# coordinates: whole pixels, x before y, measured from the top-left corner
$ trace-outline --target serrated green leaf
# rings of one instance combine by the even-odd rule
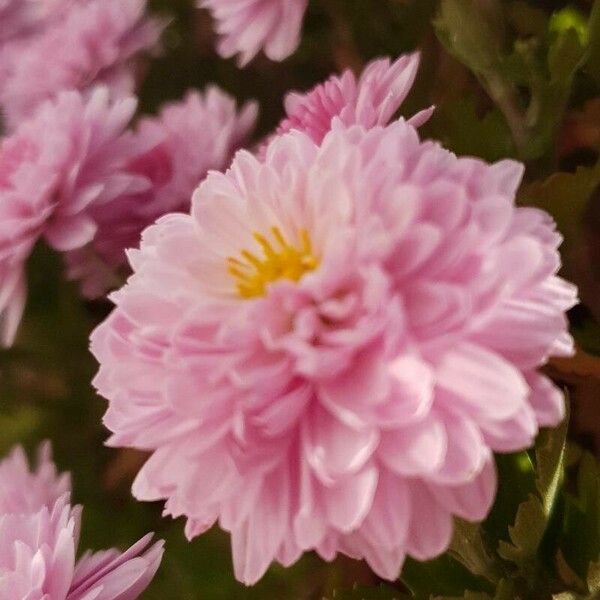
[[[511,542],[499,541],[498,554],[504,559],[513,563],[527,581],[535,581],[538,565],[537,554],[546,529],[547,519],[540,499],[533,494],[519,506],[514,525],[508,528]]]
[[[483,539],[481,525],[476,523],[470,523],[459,519],[455,519],[453,538],[448,552],[464,565],[469,571],[475,575],[486,578],[489,582],[496,582],[500,579],[501,573],[494,559],[490,554],[487,549]]]
[[[519,453],[498,455],[495,458],[498,477],[498,487],[495,501],[491,511],[482,526],[490,539],[498,540],[502,539],[509,540],[509,526],[514,524],[518,508],[531,494],[536,493],[535,474],[534,467],[528,452]]]

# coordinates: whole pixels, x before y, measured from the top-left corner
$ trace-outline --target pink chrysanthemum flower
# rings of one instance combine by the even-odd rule
[[[88,0],[0,0],[0,44],[4,44],[9,41],[36,33],[39,33],[41,29],[55,20],[63,18],[66,10],[77,2],[81,3]]]
[[[292,130],[303,131],[319,144],[331,129],[332,123],[335,119],[347,126],[360,125],[368,129],[375,126],[388,124],[411,90],[419,65],[420,57],[418,53],[402,55],[392,63],[389,58],[382,58],[371,61],[365,68],[359,79],[349,70],[338,76],[334,76],[305,93],[290,92],[285,99],[286,116],[276,130],[279,135]],[[433,107],[415,114],[408,122],[417,128],[429,119],[433,111]]]
[[[37,5],[40,3],[36,0],[0,0],[0,43],[4,43],[5,41],[28,31],[36,25],[39,21]]]
[[[211,173],[195,194],[191,215],[168,215],[144,232],[140,249],[129,253],[134,275],[112,298],[117,308],[92,336],[92,350],[101,365],[94,385],[111,402],[104,422],[113,433],[109,445],[143,448],[153,453],[134,483],[134,495],[142,500],[166,499],[166,514],[187,516],[186,534],[193,538],[217,522],[231,533],[236,577],[249,584],[259,580],[273,559],[287,565],[312,548],[328,561],[338,552],[366,560],[381,577],[396,579],[406,554],[423,561],[445,550],[451,538],[453,515],[479,521],[488,513],[496,490],[492,451],[511,451],[530,446],[540,425],[554,425],[563,418],[563,395],[536,369],[551,356],[573,352],[564,312],[577,300],[575,288],[558,277],[560,237],[547,213],[515,206],[514,199],[524,168],[507,160],[491,165],[475,159],[459,158],[432,142],[421,142],[415,129],[402,121],[384,128],[334,126],[319,148],[307,134],[293,131],[271,142],[263,161],[240,151],[226,174]]]
[[[163,541],[149,547],[152,535],[147,535],[123,553],[116,550],[85,554],[76,562],[82,508],[69,505],[68,476],[58,476],[50,458],[50,446],[44,446],[41,451],[40,462],[37,473],[31,473],[21,448],[14,450],[10,457],[0,463],[0,598],[6,600],[136,600],[149,584],[160,565],[163,551]]]
[[[220,37],[217,49],[221,56],[228,58],[238,54],[238,64],[245,67],[262,49],[267,57],[275,61],[282,61],[293,53],[298,46],[303,19],[308,0],[199,0],[198,5],[210,10],[216,22],[216,30]]]
[[[92,204],[106,204],[126,193],[138,193],[151,186],[146,177],[125,170],[130,161],[145,149],[126,129],[137,105],[133,98],[110,102],[106,88],[98,88],[86,100],[77,92],[63,92],[56,100],[45,103],[31,120],[24,122],[13,134],[2,141],[0,147],[0,327],[3,343],[10,344],[14,337],[25,302],[24,265],[36,241],[43,236],[50,246],[59,251],[67,251],[84,246],[94,237],[97,227],[90,213]]]
[[[135,58],[142,52],[152,50],[157,44],[164,25],[162,21],[145,17],[146,0],[82,0],[71,3],[60,19],[53,19],[39,32],[13,44],[3,52],[2,59],[0,98],[5,119],[12,128],[16,127],[23,118],[30,116],[43,100],[52,98],[62,91],[71,89],[86,90],[92,85],[100,82],[106,84],[116,96],[129,94],[134,90]]]
[[[167,105],[157,117],[142,119],[136,135],[142,149],[152,146],[150,150],[135,158],[130,165],[131,171],[148,178],[153,185],[141,194],[125,195],[112,204],[101,203],[92,207],[91,214],[97,227],[96,235],[90,244],[67,254],[68,273],[71,279],[81,280],[83,295],[96,298],[123,281],[117,277],[127,266],[125,250],[139,245],[141,232],[163,214],[175,211],[189,212],[192,192],[211,169],[222,170],[228,166],[235,151],[247,141],[256,121],[257,105],[253,102],[247,103],[238,110],[234,99],[218,88],[211,85],[204,94],[190,92],[183,101]]]
[[[21,446],[14,448],[7,458],[0,460],[0,514],[25,512],[32,513],[39,511],[43,507],[51,507],[60,498],[70,490],[70,478],[68,474],[59,475],[53,462],[50,444],[46,443],[40,447],[38,454],[37,468],[34,473],[30,471],[27,458]]]

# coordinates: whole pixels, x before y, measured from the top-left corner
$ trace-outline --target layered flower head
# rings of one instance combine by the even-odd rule
[[[46,443],[39,448],[37,466],[35,471],[30,471],[27,458],[21,446],[14,448],[7,458],[0,461],[0,514],[15,513],[35,513],[43,507],[52,507],[57,500],[70,490],[70,478],[68,474],[59,474],[52,460],[51,447]]]
[[[411,90],[419,65],[420,57],[418,53],[403,55],[393,62],[388,58],[375,59],[368,64],[358,80],[352,71],[346,70],[339,76],[335,75],[305,93],[291,92],[285,99],[286,116],[276,130],[279,135],[292,130],[304,131],[319,145],[331,128],[335,119],[347,126],[360,125],[366,128],[388,124]],[[432,115],[433,107],[419,112],[408,121],[417,128]]]
[[[58,477],[50,459],[49,446],[44,446],[37,473],[30,473],[22,449],[15,449],[10,457],[0,463],[0,574],[0,597],[5,600],[135,600],[147,587],[159,566],[162,556],[162,541],[149,547],[151,535],[144,537],[123,554],[115,549],[94,554],[87,553],[77,562],[76,558],[82,509],[70,505],[67,491],[55,497],[58,492],[69,487],[67,476]],[[13,501],[20,497],[24,503],[17,505]]]
[[[219,170],[226,168],[236,150],[246,142],[255,124],[257,113],[256,103],[248,102],[238,110],[234,99],[216,87],[211,86],[204,93],[190,92],[183,101],[166,105],[157,117],[143,118],[135,134],[136,143],[142,150],[128,165],[129,171],[149,180],[152,185],[140,193],[124,194],[114,203],[95,203],[90,212],[98,229],[92,242],[67,254],[68,276],[82,282],[82,291],[86,297],[98,297],[114,286],[115,277],[127,266],[125,250],[139,245],[141,232],[163,214],[175,211],[189,211],[192,193],[211,168]]]
[[[309,134],[294,131],[272,141],[263,160],[241,151],[226,174],[211,173],[195,194],[191,215],[167,215],[145,231],[140,249],[129,253],[134,272],[126,286],[112,296],[117,308],[92,336],[92,349],[101,366],[94,385],[111,402],[104,422],[113,433],[110,445],[137,447],[153,452],[134,483],[134,495],[141,500],[166,500],[166,514],[187,517],[186,535],[197,536],[217,522],[231,533],[236,576],[245,583],[257,582],[273,559],[286,565],[313,548],[328,561],[338,552],[366,560],[381,577],[395,579],[407,554],[423,561],[445,550],[451,537],[453,514],[474,521],[485,517],[496,491],[492,451],[511,451],[530,446],[539,426],[556,424],[563,416],[563,395],[536,369],[550,357],[573,351],[564,312],[576,302],[575,288],[558,278],[560,237],[546,213],[514,206],[523,166],[509,160],[490,165],[475,159],[459,158],[432,142],[421,142],[415,129],[404,121],[370,130],[337,122],[318,146]]]
[[[238,64],[243,67],[249,62],[262,50],[270,60],[282,61],[293,53],[299,44],[301,27],[308,0],[199,0],[198,5],[211,11],[216,23],[216,30],[219,36],[218,51],[223,57],[228,58],[238,54]]]
[[[84,91],[94,84],[102,83],[109,86],[114,97],[130,94],[134,88],[136,69],[136,58],[141,52],[150,51],[156,47],[164,25],[163,21],[145,17],[146,0],[81,0],[69,2],[61,0],[48,8],[48,12],[60,9],[60,18],[49,18],[30,35],[21,36],[2,51],[0,58],[0,102],[3,108],[3,116],[13,129],[21,120],[31,115],[43,101],[54,97],[62,91],[74,89]],[[21,5],[31,5],[30,11],[41,12],[43,3],[21,0]]]
[[[55,250],[66,251],[81,247],[93,239],[97,228],[89,208],[95,204],[106,204],[127,193],[138,193],[151,186],[147,178],[127,170],[128,163],[146,149],[126,130],[136,107],[136,101],[132,98],[111,102],[107,88],[98,88],[86,99],[78,92],[63,92],[55,100],[44,103],[33,118],[25,122],[10,136],[4,139],[0,146],[0,321],[3,343],[12,343],[25,301],[24,264],[37,240],[42,236]]]

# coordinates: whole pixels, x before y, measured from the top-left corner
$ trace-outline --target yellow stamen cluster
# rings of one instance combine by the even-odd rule
[[[278,227],[272,227],[271,232],[275,242],[270,241],[267,237],[260,233],[253,233],[253,237],[261,248],[263,256],[257,255],[245,249],[240,252],[240,258],[231,257],[227,258],[227,272],[235,278],[238,293],[243,299],[253,298],[265,295],[268,284],[281,279],[287,279],[297,282],[306,272],[314,270],[318,265],[318,259],[313,253],[311,241],[308,232],[304,229],[299,230],[299,241],[301,247],[297,248],[286,240]]]

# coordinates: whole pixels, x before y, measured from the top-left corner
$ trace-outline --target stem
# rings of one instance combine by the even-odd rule
[[[484,86],[505,117],[518,153],[520,157],[524,157],[526,147],[528,140],[528,132],[524,114],[519,105],[516,93],[512,85],[508,85],[500,78],[489,78],[483,82]]]

